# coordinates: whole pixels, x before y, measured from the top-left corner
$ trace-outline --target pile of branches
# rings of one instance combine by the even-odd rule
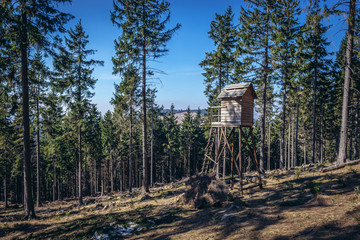
[[[194,207],[198,209],[209,207],[220,207],[224,202],[231,201],[233,197],[228,188],[226,184],[222,181],[215,178],[215,175],[198,174],[191,177],[185,182],[186,186],[186,190],[181,199],[181,202],[185,204],[190,204]]]

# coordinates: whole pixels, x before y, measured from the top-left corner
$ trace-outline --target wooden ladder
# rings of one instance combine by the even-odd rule
[[[205,149],[203,165],[202,168],[201,173],[208,173],[210,165],[211,162],[215,163],[215,161],[212,157],[212,153],[214,146],[216,135],[216,128],[212,127],[211,127],[209,136],[208,138],[208,142]]]

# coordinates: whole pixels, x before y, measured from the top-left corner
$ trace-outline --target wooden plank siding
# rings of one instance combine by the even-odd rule
[[[218,98],[221,99],[221,107],[219,107],[220,118],[216,122],[212,122],[212,126],[232,127],[247,126],[253,126],[254,108],[254,100],[256,97],[255,91],[250,83],[245,83],[243,84],[238,84],[228,85],[224,87]]]
[[[254,103],[254,99],[252,94],[251,93],[249,88],[245,93],[242,98],[242,110],[241,121],[243,126],[252,126],[253,124],[253,117]]]
[[[241,103],[240,98],[224,98],[223,100],[222,98],[221,105],[226,108],[221,108],[221,122],[225,124],[225,125],[229,123],[233,124],[234,123],[241,124]]]

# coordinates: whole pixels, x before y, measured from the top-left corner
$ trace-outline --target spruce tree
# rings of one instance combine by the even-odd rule
[[[330,71],[328,66],[331,66],[331,61],[328,57],[328,53],[326,48],[329,44],[325,36],[328,27],[326,27],[321,23],[323,16],[321,16],[319,8],[313,8],[308,15],[307,18],[304,31],[304,40],[300,46],[304,61],[304,68],[302,69],[305,75],[305,80],[304,87],[308,89],[312,87],[312,120],[311,137],[311,153],[310,162],[315,163],[315,156],[316,128],[317,130],[316,121],[320,101],[318,101],[320,91],[318,90],[323,87],[322,84],[327,84],[326,80]],[[322,104],[321,108],[326,107]],[[329,87],[327,91],[330,91]]]
[[[163,107],[160,107],[156,102],[155,103],[157,90],[155,89],[148,88],[147,95],[147,101],[148,107],[147,105],[148,113],[148,123],[150,127],[150,187],[151,185],[152,187],[156,180],[156,168],[158,167],[156,163],[156,156],[162,156],[156,151],[157,143],[160,140],[155,136],[160,134],[162,133],[159,133],[162,126],[161,125]],[[158,147],[162,147],[162,144],[159,144]]]
[[[63,153],[61,148],[63,143],[63,138],[65,134],[62,127],[62,123],[64,115],[60,99],[57,92],[53,88],[47,95],[44,101],[44,105],[42,121],[42,138],[45,143],[43,147],[43,156],[47,166],[52,166],[51,178],[48,179],[49,182],[53,181],[52,188],[52,193],[53,197],[52,200],[55,201],[56,199],[56,173],[55,175],[56,167],[61,165],[59,161]]]
[[[67,49],[63,55],[67,60],[65,72],[65,79],[60,79],[60,81],[65,80],[64,85],[64,91],[65,91],[69,106],[73,114],[73,119],[77,129],[77,136],[78,138],[77,143],[78,165],[78,200],[80,205],[82,205],[82,170],[83,160],[82,139],[84,115],[90,108],[90,100],[94,93],[89,89],[93,89],[97,80],[92,77],[93,70],[93,66],[103,65],[103,61],[88,59],[88,57],[94,54],[96,50],[86,49],[89,42],[88,37],[83,28],[80,20],[74,29],[70,29],[68,32],[69,37],[65,37],[65,42]]]
[[[96,177],[100,163],[103,158],[103,151],[101,122],[101,115],[97,108],[95,104],[91,104],[89,111],[85,115],[85,120],[84,124],[85,128],[84,135],[84,157],[85,163],[84,180],[85,192],[92,195],[97,192],[96,185]],[[116,141],[116,138],[113,138],[113,141]],[[111,137],[111,132],[108,137]]]
[[[168,178],[170,182],[174,180],[175,176],[175,169],[174,167],[175,163],[174,161],[176,158],[178,146],[179,134],[179,127],[176,121],[174,114],[174,106],[172,103],[170,110],[163,120],[164,132],[166,140],[166,141],[163,146],[165,149],[164,148],[165,157],[167,158],[168,162]]]
[[[282,170],[285,166],[285,155],[284,151],[285,143],[285,129],[287,105],[288,90],[292,89],[291,84],[295,70],[295,55],[297,48],[296,40],[299,37],[300,29],[297,18],[300,13],[299,2],[298,0],[293,0],[289,1],[285,0],[280,0],[276,2],[276,10],[273,16],[274,27],[273,25],[274,32],[272,38],[274,45],[272,49],[272,56],[273,66],[276,73],[281,82],[282,100],[282,121],[280,143],[280,167]]]
[[[180,132],[181,146],[180,146],[182,154],[184,160],[183,165],[183,172],[182,174],[189,177],[191,174],[191,169],[193,168],[191,159],[193,158],[192,153],[193,144],[194,138],[194,131],[193,120],[191,114],[190,107],[188,107],[181,125]]]
[[[40,128],[41,110],[44,100],[45,96],[45,92],[48,85],[47,79],[49,75],[49,70],[46,65],[42,55],[39,49],[35,54],[33,59],[30,60],[30,70],[29,68],[30,84],[31,96],[32,96],[31,100],[35,106],[35,118],[36,140],[36,166],[37,171],[36,177],[37,175],[36,182],[37,182],[36,189],[36,206],[39,207],[40,203],[40,180],[41,182],[40,175],[41,175],[40,170],[40,161],[41,157],[40,148]]]
[[[271,80],[271,61],[270,54],[272,46],[271,37],[274,30],[273,25],[272,18],[275,12],[272,0],[260,0],[256,1],[249,1],[251,4],[249,9],[242,8],[240,14],[240,22],[241,26],[239,30],[239,43],[241,51],[239,52],[243,58],[243,62],[247,64],[248,74],[255,77],[248,79],[258,85],[259,96],[261,96],[261,121],[260,130],[261,134],[260,145],[260,156],[259,160],[260,166],[260,171],[264,173],[265,145],[265,133],[267,106],[269,99],[272,81]]]
[[[147,76],[153,74],[148,65],[149,60],[154,60],[164,55],[168,50],[165,45],[171,38],[175,31],[181,27],[179,23],[173,28],[167,30],[166,25],[170,19],[170,5],[167,1],[151,0],[116,0],[113,4],[114,9],[111,13],[111,22],[121,29],[121,36],[115,42],[116,55],[113,59],[114,68],[116,73],[123,74],[129,66],[133,66],[141,71],[142,89],[142,139],[143,169],[143,177],[142,192],[145,193],[149,192],[148,176],[147,141],[147,106],[146,102],[147,80]]]
[[[114,96],[111,102],[115,107],[115,117],[124,118],[125,120],[128,119],[129,125],[129,180],[128,187],[130,193],[132,192],[133,182],[134,163],[133,158],[133,139],[134,117],[136,114],[135,107],[139,105],[140,92],[139,91],[140,78],[136,69],[131,67],[127,69],[123,76],[123,79],[120,84],[115,84],[115,91]],[[118,122],[121,122],[120,118]],[[118,128],[122,128],[119,125]],[[116,69],[113,70],[116,72]]]
[[[102,149],[103,159],[101,163],[101,167],[100,171],[102,187],[101,185],[101,195],[105,194],[104,193],[104,185],[103,187],[104,180],[103,169],[106,164],[105,161],[110,161],[110,159],[113,159],[113,155],[115,158],[116,145],[120,143],[117,140],[116,131],[114,122],[114,118],[113,114],[109,111],[107,111],[104,116],[101,122],[101,137]]]
[[[352,68],[352,59],[354,42],[355,20],[356,4],[356,0],[350,0],[348,16],[347,20],[348,24],[347,37],[347,41],[345,59],[345,71],[343,91],[342,112],[341,123],[340,136],[340,140],[337,159],[337,164],[341,164],[345,162],[346,158],[346,148],[348,135],[347,130],[348,132],[348,107],[350,88],[350,81],[352,73],[351,74]]]
[[[193,151],[192,155],[195,160],[194,159],[193,168],[194,174],[200,172],[202,166],[202,162],[204,154],[204,150],[206,145],[206,141],[204,129],[202,125],[203,120],[202,115],[200,108],[196,111],[196,115],[194,119],[193,120],[193,129],[194,127],[193,136]]]
[[[6,20],[8,26],[13,26],[11,29],[12,33],[7,36],[9,41],[13,43],[20,49],[21,65],[22,106],[23,135],[24,171],[24,213],[27,218],[34,218],[35,215],[32,192],[32,182],[30,160],[31,156],[30,141],[30,129],[29,106],[29,81],[28,79],[29,71],[28,67],[29,63],[29,52],[35,44],[49,51],[50,44],[49,35],[59,30],[64,30],[63,25],[72,17],[59,11],[55,7],[58,3],[69,2],[66,0],[33,1],[29,2],[24,0],[18,1],[7,0],[0,3],[4,9],[4,13],[8,13]]]
[[[14,133],[14,129],[11,119],[14,111],[13,104],[12,93],[10,85],[5,81],[1,81],[0,86],[0,103],[1,101],[0,108],[0,172],[3,182],[3,191],[4,207],[7,208],[8,206],[8,182],[11,176],[9,173],[11,169],[11,162],[8,160],[12,159],[13,152],[12,149],[14,149],[14,139],[13,135]]]
[[[233,15],[232,8],[229,6],[224,15],[216,14],[214,19],[210,25],[210,30],[208,33],[210,38],[214,43],[216,49],[207,53],[205,59],[199,64],[206,72],[202,74],[204,77],[205,90],[204,92],[208,99],[209,106],[214,106],[219,104],[217,97],[220,93],[222,88],[226,85],[235,81],[234,77],[237,64],[234,53],[237,36],[236,35],[236,29],[233,23]],[[225,175],[226,169],[226,149],[224,152],[223,171],[223,175]],[[219,178],[220,165],[217,163],[216,173]]]
[[[199,64],[206,72],[202,74],[204,77],[204,83],[206,87],[204,92],[208,99],[210,105],[213,105],[217,103],[216,99],[221,90],[225,85],[234,81],[233,76],[234,72],[235,60],[234,53],[237,36],[236,35],[236,29],[233,23],[233,14],[232,9],[230,6],[223,15],[216,14],[215,18],[210,25],[209,37],[214,43],[216,49],[207,53],[205,59]]]

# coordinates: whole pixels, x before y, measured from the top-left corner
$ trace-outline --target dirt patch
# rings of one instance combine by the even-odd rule
[[[189,204],[198,209],[209,207],[220,207],[223,202],[229,201],[233,198],[226,184],[222,181],[215,178],[215,175],[198,174],[191,177],[186,183],[186,188],[185,192],[179,201],[185,204]]]

